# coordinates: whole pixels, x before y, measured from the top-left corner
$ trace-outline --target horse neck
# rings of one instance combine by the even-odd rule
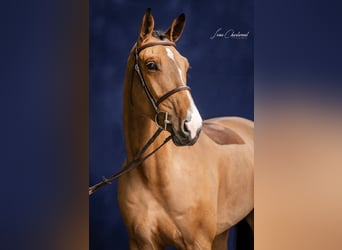
[[[136,85],[140,84],[139,80],[135,72],[133,73],[133,69],[134,59],[132,62],[132,56],[130,56],[127,69],[124,87],[123,120],[124,135],[127,158],[128,161],[132,160],[146,143],[158,129],[154,122],[139,111],[139,108],[132,99],[132,92],[134,88],[132,85]],[[157,176],[160,180],[160,174],[159,167],[162,172],[165,172],[165,165],[170,157],[172,149],[171,143],[169,142],[162,147],[157,153],[153,155],[144,163],[141,165],[148,164],[148,167],[141,166],[138,172],[152,179]],[[169,134],[168,132],[162,132],[152,144],[144,155],[146,155],[154,149],[161,145]],[[141,98],[146,98],[148,97],[142,94]]]

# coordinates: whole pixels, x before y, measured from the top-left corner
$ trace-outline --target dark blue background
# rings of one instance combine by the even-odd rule
[[[1,249],[32,249],[37,250],[88,249],[88,117],[88,1],[80,0],[19,1],[0,1],[0,16],[1,37],[0,42],[0,109],[1,113],[0,132],[1,201],[0,210],[0,241]],[[303,98],[317,95],[317,103],[330,102],[331,97],[337,97],[339,102],[331,104],[331,109],[341,109],[341,75],[342,45],[341,26],[341,1],[258,0],[255,6],[255,80],[256,104],[265,101],[268,106],[274,106],[277,99],[282,99],[284,104],[290,103],[294,100],[283,95],[289,93],[296,92]],[[94,211],[101,215],[105,198],[111,203],[107,210],[116,211],[114,186],[106,188],[91,198],[90,203],[92,211],[90,226],[97,225],[96,242],[94,232],[91,232],[92,244],[97,243],[100,249],[101,234],[108,239],[107,245],[114,241],[118,242],[122,235],[116,233],[116,220],[107,216],[112,226],[109,233],[105,235],[104,217],[95,220]],[[263,220],[257,208],[256,212],[258,248],[267,248],[267,242],[258,240],[263,237]],[[256,124],[257,142],[262,141],[262,106],[256,105]],[[92,163],[92,171],[96,167],[99,176],[108,168],[119,168],[113,163],[96,166]],[[134,39],[142,13],[146,6],[142,6],[132,25]],[[280,217],[292,220],[294,214],[277,212]],[[261,173],[255,179],[270,182],[269,178]],[[329,235],[330,231],[323,228],[319,233],[312,236]],[[210,14],[209,18],[202,21],[211,23],[217,16]],[[282,157],[283,164],[291,164],[291,159]],[[257,197],[263,195],[256,183]],[[168,11],[156,14],[160,20]],[[113,141],[118,135],[114,138],[109,138],[117,148],[120,144]],[[189,30],[189,22],[184,35],[197,29]],[[299,151],[303,150],[294,143],[293,147]],[[274,190],[281,198],[285,194]],[[297,217],[303,225],[308,222]],[[288,240],[287,234],[279,240]],[[302,244],[294,248],[303,250]],[[182,51],[186,57],[190,51]],[[202,47],[208,43],[201,40]],[[100,203],[98,210],[95,206],[96,202]],[[199,54],[203,55],[205,50],[201,49]],[[330,180],[322,180],[324,185]],[[117,80],[112,84],[120,85]],[[97,181],[98,176],[91,177]]]
[[[120,169],[125,156],[122,125],[122,97],[126,63],[131,48],[137,39],[142,17],[147,7],[151,7],[156,29],[167,29],[175,17],[182,13],[186,14],[186,24],[184,32],[177,44],[178,51],[190,60],[191,68],[188,75],[188,83],[192,89],[192,94],[199,110],[204,119],[217,116],[242,116],[250,119],[254,119],[253,56],[253,0],[209,1],[192,2],[178,1],[167,2],[155,1],[98,1],[92,0],[90,4],[90,185],[94,184],[101,180],[101,176],[109,176]],[[90,197],[90,249],[127,249],[128,245],[127,234],[119,213],[116,197],[116,182],[111,186],[107,186]],[[231,29],[243,33],[249,32],[248,39],[239,40],[216,38],[212,40],[210,38],[219,27],[224,31]],[[236,245],[236,236],[239,231],[234,230],[230,246]]]

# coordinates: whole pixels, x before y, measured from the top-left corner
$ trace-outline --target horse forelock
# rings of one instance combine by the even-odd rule
[[[152,36],[156,38],[159,38],[161,40],[165,40],[167,37],[166,33],[163,31],[159,30],[155,30],[152,32]]]

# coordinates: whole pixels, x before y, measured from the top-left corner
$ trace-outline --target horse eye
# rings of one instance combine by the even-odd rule
[[[153,61],[152,62],[148,62],[146,65],[148,69],[149,70],[158,70],[158,68],[157,64]]]

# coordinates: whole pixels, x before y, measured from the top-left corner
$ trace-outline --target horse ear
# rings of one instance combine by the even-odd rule
[[[173,42],[176,42],[180,37],[183,31],[185,24],[185,15],[183,12],[179,17],[175,18],[172,23],[168,30],[167,29],[166,34],[169,40]]]
[[[138,45],[142,43],[144,39],[150,35],[151,35],[152,32],[154,28],[154,19],[151,13],[151,9],[149,7],[145,12],[140,29],[138,44]]]

